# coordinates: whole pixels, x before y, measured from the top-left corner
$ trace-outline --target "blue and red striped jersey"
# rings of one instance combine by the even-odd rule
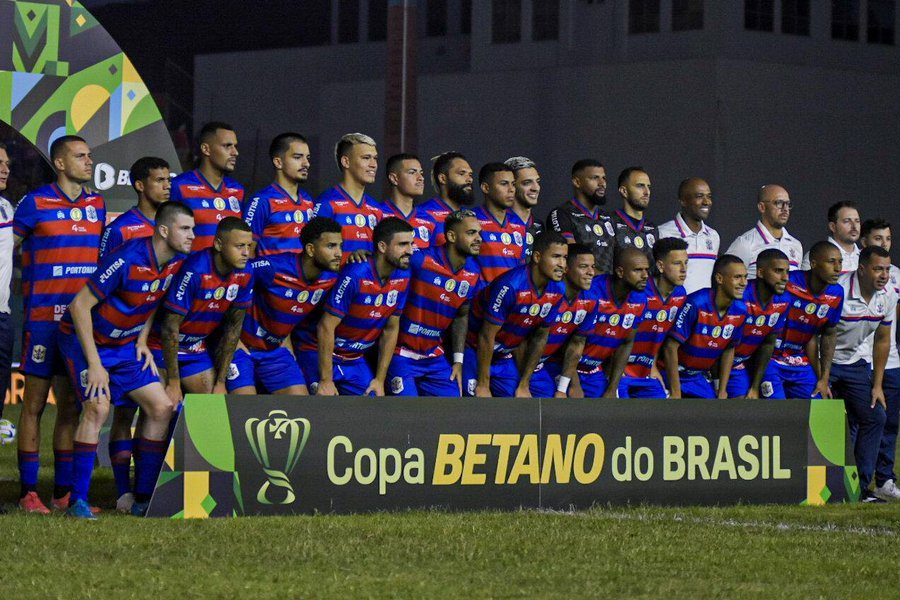
[[[597,304],[597,298],[588,290],[581,290],[571,302],[565,294],[557,308],[555,320],[551,323],[548,338],[541,361],[561,362],[563,358],[563,347],[573,335],[581,335],[587,337],[595,329],[597,316],[596,310]]]
[[[99,245],[106,217],[105,203],[101,195],[84,191],[75,199],[68,198],[56,184],[50,184],[27,194],[16,207],[13,223],[14,234],[22,238],[22,273],[25,329],[56,328],[69,303],[96,270],[99,257]]]
[[[654,362],[667,335],[674,324],[679,311],[686,301],[687,295],[683,286],[677,286],[673,289],[668,298],[663,298],[653,278],[649,278],[645,292],[647,304],[643,319],[639,326],[625,372],[625,376],[639,378],[649,378]]]
[[[409,282],[409,270],[397,270],[383,283],[376,270],[374,259],[370,258],[367,262],[349,264],[341,270],[324,306],[326,312],[341,319],[335,330],[335,341],[334,358],[336,363],[359,359],[379,338],[390,317],[403,311],[406,305]]]
[[[398,206],[389,200],[381,205],[384,217],[392,216],[400,218],[409,224],[414,228],[414,248],[419,249],[428,248],[431,244],[436,224],[427,214],[414,207],[408,215],[404,215]]]
[[[279,184],[273,184],[255,193],[244,206],[244,219],[251,227],[258,257],[284,252],[302,252],[302,243],[299,236],[306,223],[312,218],[314,205],[311,196],[302,189],[298,189],[298,197],[295,201]]]
[[[133,239],[153,236],[155,221],[149,219],[135,206],[115,218],[105,229],[100,244],[100,258],[106,257],[128,241]]]
[[[760,300],[758,291],[759,279],[749,281],[743,299],[746,305],[748,313],[744,326],[741,339],[735,350],[734,367],[742,365],[749,359],[770,333],[778,335],[782,333],[785,323],[787,310],[790,303],[787,294],[776,295],[771,298],[765,307]]]
[[[154,309],[158,306],[186,256],[179,254],[163,266],[158,264],[151,238],[140,238],[127,243],[102,261],[87,283],[87,287],[99,302],[92,308],[93,338],[98,346],[116,347],[125,345],[135,340],[142,330]],[[75,332],[71,316],[68,310],[59,324],[60,331],[69,334]]]
[[[332,272],[322,272],[319,277],[311,281],[304,276],[301,261],[302,253],[284,252],[266,256],[252,262],[255,284],[253,303],[245,318],[241,338],[242,343],[249,349],[267,351],[277,349],[303,320],[312,320],[312,349],[315,349],[315,321],[310,316],[337,281],[337,274]]]
[[[224,315],[232,305],[238,309],[248,309],[252,300],[253,280],[252,268],[235,269],[226,275],[220,274],[214,264],[213,248],[193,253],[185,260],[173,281],[163,303],[165,309],[184,317],[179,330],[179,352],[189,354],[205,352],[206,348],[205,340],[221,323]],[[148,340],[148,347],[161,349],[161,327],[162,315],[158,315]]]
[[[212,247],[219,221],[228,216],[242,217],[242,204],[244,197],[244,187],[229,177],[224,177],[218,189],[214,188],[198,170],[181,173],[172,180],[170,200],[183,202],[194,211],[195,226],[194,230],[195,236],[192,247],[193,252]]]
[[[513,211],[507,210],[503,223],[499,221],[483,206],[473,209],[482,228],[481,233],[482,241],[480,253],[476,259],[480,267],[483,281],[489,284],[502,274],[515,267],[524,264],[524,253],[526,230],[526,225]]]
[[[514,350],[535,330],[541,327],[549,327],[556,317],[557,308],[565,295],[565,285],[561,282],[549,281],[541,294],[534,284],[529,266],[520,266],[506,272],[478,293],[471,307],[466,343],[471,348],[477,350],[478,336],[484,321],[501,326],[495,337],[494,354],[508,354]]]
[[[787,311],[783,332],[776,342],[776,347],[773,353],[773,360],[786,365],[804,365],[809,363],[805,348],[808,341],[822,329],[837,325],[840,319],[843,307],[844,292],[840,284],[830,284],[816,297],[809,288],[809,271],[791,271],[785,294],[789,297],[790,306]]]
[[[736,300],[731,303],[724,316],[720,317],[715,304],[715,291],[711,288],[704,288],[689,295],[676,320],[674,327],[670,331],[668,335],[680,343],[678,350],[679,370],[690,373],[707,372],[730,345],[738,345],[741,341],[743,328],[748,312],[744,302]]]
[[[321,193],[315,201],[314,216],[328,217],[333,219],[342,226],[343,252],[344,257],[358,250],[364,250],[370,253],[374,253],[373,232],[376,225],[383,217],[383,213],[378,202],[367,194],[363,195],[361,204],[357,204],[353,199],[339,184]]]
[[[614,297],[612,276],[603,274],[595,277],[589,293],[597,299],[595,328],[587,337],[583,354],[578,370],[585,373],[602,367],[602,363],[608,360],[625,341],[630,334],[641,324],[646,306],[646,296],[644,292],[631,291],[621,305],[617,303]]]
[[[444,245],[414,253],[410,262],[410,284],[407,302],[400,321],[400,331],[395,354],[401,352],[401,348],[423,357],[435,357],[445,354],[440,339],[450,326],[462,305],[474,297],[480,276],[477,264],[469,257],[458,271],[453,271]]]
[[[418,211],[433,221],[435,225],[432,235],[431,245],[434,247],[443,245],[446,240],[444,234],[444,222],[447,216],[454,211],[442,198],[435,196],[417,206]]]

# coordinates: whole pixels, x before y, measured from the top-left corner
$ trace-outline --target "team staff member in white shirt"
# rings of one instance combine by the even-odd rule
[[[779,185],[770,184],[764,186],[759,190],[757,207],[761,217],[756,226],[735,239],[725,253],[740,257],[747,267],[749,280],[756,277],[756,258],[761,251],[767,248],[777,248],[788,256],[791,271],[798,270],[803,254],[801,241],[790,235],[785,227],[788,221],[793,204],[787,191]]]
[[[860,250],[856,243],[860,238],[860,217],[856,205],[851,201],[840,201],[828,208],[828,228],[831,234],[828,238],[829,242],[833,244],[841,251],[842,259],[842,274],[848,272],[856,270]],[[809,253],[807,252],[803,259],[801,270],[809,270]]]
[[[893,322],[891,326],[890,347],[884,375],[883,386],[886,404],[886,419],[875,468],[875,495],[884,500],[900,500],[900,489],[895,484],[896,476],[894,472],[896,444],[900,419],[900,356],[897,345],[897,321],[900,316],[900,304],[898,304]],[[863,222],[861,229],[861,242],[863,246],[880,246],[889,252],[891,248],[891,226],[881,218]],[[900,303],[900,269],[892,263],[888,286],[894,290]],[[866,354],[870,353],[875,334],[866,339]]]
[[[0,195],[0,417],[2,417],[5,396],[11,385],[11,369],[14,333],[12,328],[10,304],[10,287],[12,271],[13,249],[13,230],[12,226],[14,211],[13,207],[7,199]],[[5,144],[0,143],[0,194],[6,189],[10,172],[10,161]]]
[[[880,246],[868,246],[860,253],[858,270],[841,275],[839,282],[845,293],[840,322],[836,328],[836,344],[829,381],[833,397],[844,399],[859,476],[863,502],[879,502],[883,501],[868,489],[873,477],[886,418],[886,405],[883,383],[885,368],[891,343],[891,326],[896,315],[897,295],[888,285],[891,265],[889,252]],[[874,334],[873,342],[870,347],[864,341]]]
[[[685,290],[689,294],[699,289],[709,287],[714,264],[717,257],[720,244],[720,234],[706,224],[713,204],[712,192],[707,182],[700,178],[693,177],[682,180],[678,190],[678,197],[681,208],[672,220],[660,225],[658,229],[660,238],[682,238],[688,245],[688,261],[687,276],[684,283]]]

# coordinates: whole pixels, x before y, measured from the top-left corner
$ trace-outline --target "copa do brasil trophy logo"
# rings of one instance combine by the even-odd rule
[[[256,494],[257,503],[268,505],[285,505],[295,503],[296,495],[289,478],[290,474],[296,466],[306,444],[310,431],[310,422],[304,418],[289,418],[286,411],[277,409],[269,412],[267,419],[251,418],[246,420],[244,428],[249,444],[257,460],[262,466],[267,478]],[[273,447],[287,445],[287,453],[273,452]],[[273,465],[275,457],[285,455],[284,461]]]

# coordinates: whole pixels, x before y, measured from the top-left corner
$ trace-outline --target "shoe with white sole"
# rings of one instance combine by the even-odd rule
[[[888,480],[881,486],[876,486],[874,490],[874,495],[886,501],[896,501],[900,500],[900,488],[898,488],[893,480]]]

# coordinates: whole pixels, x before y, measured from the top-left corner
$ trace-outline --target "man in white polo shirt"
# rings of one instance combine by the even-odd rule
[[[798,270],[803,254],[801,241],[790,235],[785,227],[788,221],[793,204],[787,191],[779,185],[770,184],[764,186],[759,190],[757,207],[761,217],[756,226],[735,239],[729,247],[726,253],[740,257],[747,267],[749,280],[756,277],[756,258],[761,251],[767,248],[777,248],[788,256],[791,271]]]
[[[900,489],[895,484],[896,476],[894,472],[897,436],[900,423],[900,354],[896,343],[897,321],[900,316],[900,304],[898,304],[891,329],[889,354],[884,374],[883,386],[886,403],[886,419],[875,468],[875,495],[882,499],[894,501],[900,500]],[[863,222],[861,229],[861,242],[863,246],[878,246],[891,251],[891,225],[882,219],[873,219]],[[900,269],[892,263],[888,285],[898,296],[900,303]],[[871,345],[874,340],[874,334],[865,341],[868,346],[866,353],[871,352]]]
[[[842,274],[857,270],[860,248],[856,245],[860,238],[860,218],[858,210],[854,202],[850,201],[840,201],[828,208],[828,228],[830,232],[828,241],[836,246],[841,251],[842,259]],[[809,270],[809,253],[807,252],[803,259],[801,270]]]
[[[682,180],[678,190],[678,197],[681,208],[674,219],[659,226],[659,238],[682,238],[688,245],[688,259],[687,276],[684,283],[685,290],[689,294],[699,289],[710,287],[711,278],[714,264],[717,257],[720,244],[719,234],[706,224],[713,202],[711,190],[707,182],[700,178],[693,177]]]
[[[13,345],[13,332],[11,320],[10,299],[10,285],[12,272],[13,250],[13,230],[12,226],[14,211],[13,207],[7,199],[0,195],[0,423],[4,425],[10,422],[2,422],[3,407],[6,395],[11,385],[11,368]],[[10,161],[5,144],[0,143],[0,194],[6,189],[10,172]]]
[[[890,254],[881,246],[868,246],[860,253],[858,270],[842,275],[839,282],[845,293],[840,322],[836,329],[836,344],[829,381],[833,396],[844,399],[859,476],[862,502],[884,502],[868,489],[873,477],[886,418],[886,403],[883,385],[885,369],[891,343],[891,326],[896,316],[897,295],[888,284],[890,275]],[[872,345],[864,343],[874,333]]]

